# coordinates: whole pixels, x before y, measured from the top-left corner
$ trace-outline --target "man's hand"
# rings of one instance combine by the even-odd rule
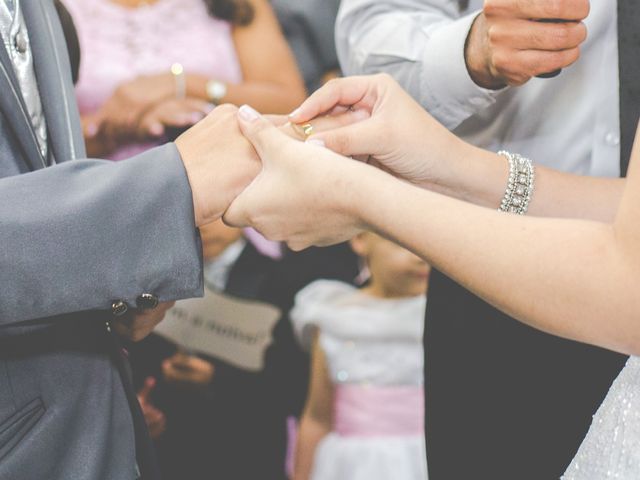
[[[159,138],[173,130],[185,130],[202,120],[213,108],[211,104],[200,100],[191,98],[181,99],[172,99],[161,102],[148,109],[141,117],[137,126],[137,138],[142,141]]]
[[[473,80],[480,86],[487,88],[500,88],[507,85],[516,86],[522,85],[534,76],[551,72],[567,67],[579,59],[580,47],[587,37],[587,30],[583,22],[590,10],[589,0],[485,0],[483,12],[476,18],[468,37],[465,52],[467,67]]]
[[[242,106],[239,117],[243,133],[252,143],[262,160],[264,167],[256,179],[234,201],[225,214],[224,221],[229,225],[238,227],[251,226],[273,241],[286,241],[291,249],[298,251],[311,245],[325,246],[341,242],[353,237],[363,228],[351,207],[351,196],[357,194],[357,186],[361,180],[366,182],[365,174],[382,175],[376,169],[340,156],[326,148],[320,146],[312,139],[304,143],[294,140],[248,106]]]
[[[145,310],[138,310],[131,314],[128,314],[122,317],[118,317],[111,322],[115,332],[125,338],[134,342],[140,341],[150,334],[158,323],[162,321],[168,309],[172,307],[175,302],[163,302],[153,309]]]
[[[181,135],[175,142],[183,161],[191,187],[193,197],[196,226],[205,225],[219,219],[231,203],[257,175],[261,168],[260,161],[251,145],[240,132],[237,120],[237,108],[230,105],[223,105],[218,107],[200,122]]]

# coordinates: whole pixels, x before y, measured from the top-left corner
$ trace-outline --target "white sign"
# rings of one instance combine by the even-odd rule
[[[164,320],[155,328],[155,332],[184,349],[221,359],[239,368],[258,372],[264,368],[264,358],[267,347],[273,342],[272,332],[281,314],[280,309],[270,304],[257,301],[240,299],[205,288],[205,296],[201,298],[178,301],[167,313]]]

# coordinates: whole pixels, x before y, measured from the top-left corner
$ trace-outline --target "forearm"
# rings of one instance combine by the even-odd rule
[[[578,218],[612,223],[614,219],[624,189],[625,179],[588,177],[565,173],[537,165],[533,195],[527,212],[531,216],[565,218]],[[497,209],[506,191],[509,168],[507,160],[502,156],[477,148],[465,145],[453,160],[440,167],[435,180],[425,186],[431,190],[481,206]]]
[[[247,81],[238,84],[226,83],[227,90],[226,94],[218,103],[230,103],[237,106],[248,104],[260,112],[272,114],[287,114],[294,110],[305,98],[305,91],[301,84],[289,85],[284,83],[260,81]],[[187,77],[187,92],[189,96],[209,101],[206,86],[210,79],[204,76],[190,73]]]
[[[359,190],[351,194],[350,202],[365,226],[400,243],[495,306],[534,327],[556,335],[597,345],[625,353],[640,354],[640,329],[635,327],[640,304],[636,287],[640,279],[640,268],[620,250],[614,230],[607,224],[576,220],[528,218],[504,214],[488,209],[480,208],[396,181],[380,172],[370,171],[365,179],[362,172],[353,179]]]
[[[167,145],[132,159],[118,163],[96,160],[65,162],[49,168],[0,180],[0,286],[0,326],[23,321],[88,310],[109,310],[113,301],[121,299],[134,308],[139,294],[150,293],[165,301],[201,295],[202,287],[201,244],[195,227],[191,190],[180,158],[173,145]]]
[[[301,420],[296,450],[294,473],[293,480],[309,480],[312,472],[315,452],[320,442],[330,431],[330,426],[323,422],[315,419],[306,413]]]

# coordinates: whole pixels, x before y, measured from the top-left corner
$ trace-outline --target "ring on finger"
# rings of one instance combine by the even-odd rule
[[[298,136],[305,139],[305,140],[311,136],[314,130],[313,125],[309,123],[303,124],[297,124],[290,122],[288,123]]]

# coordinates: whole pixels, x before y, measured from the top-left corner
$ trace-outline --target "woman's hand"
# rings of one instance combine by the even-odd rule
[[[409,182],[424,188],[433,188],[443,183],[453,174],[454,163],[464,161],[468,150],[473,148],[463,142],[436,121],[418,104],[387,74],[332,80],[317,91],[290,116],[291,121],[300,124],[309,122],[315,127],[315,122],[320,122],[318,132],[309,139],[321,139],[329,149],[346,156],[364,157],[370,162]],[[328,119],[337,115],[337,127],[332,129]],[[350,115],[352,121],[345,125]]]
[[[184,99],[171,99],[165,100],[151,107],[141,118],[137,125],[137,137],[141,140],[145,140],[162,137],[164,135],[168,135],[172,137],[177,137],[176,133],[180,133],[200,121],[209,113],[213,110],[214,106],[207,102],[191,98]]]
[[[262,171],[256,178],[233,202],[223,217],[226,224],[239,227],[252,226],[271,240],[284,241],[294,250],[300,250],[311,245],[331,245],[351,238],[364,229],[353,206],[360,203],[359,185],[370,180],[370,176],[387,175],[373,168],[340,156],[312,141],[302,143],[290,137],[248,106],[243,106],[239,111],[239,122],[242,132],[251,143],[262,160]]]
[[[103,105],[100,118],[97,127],[104,132],[107,137],[113,139],[128,139],[136,131],[136,127],[145,112],[156,104],[175,96],[175,81],[169,72],[161,74],[140,76],[128,82],[121,84],[114,92],[110,99]]]

